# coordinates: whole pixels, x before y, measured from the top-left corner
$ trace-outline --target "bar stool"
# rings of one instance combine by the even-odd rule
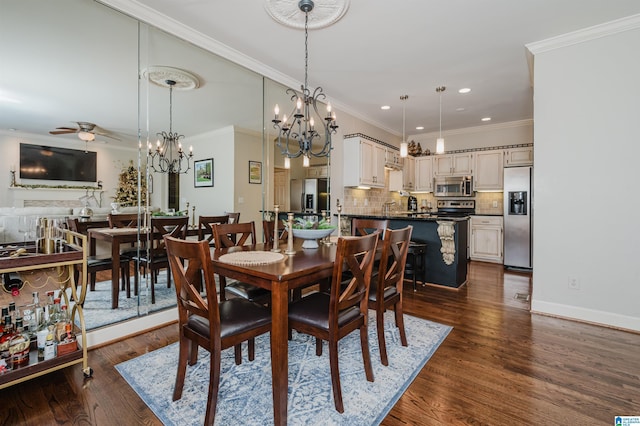
[[[413,241],[409,244],[405,269],[405,277],[410,276],[412,279],[414,292],[417,291],[416,284],[416,278],[418,275],[423,283],[426,263],[426,244],[422,243],[417,243]]]

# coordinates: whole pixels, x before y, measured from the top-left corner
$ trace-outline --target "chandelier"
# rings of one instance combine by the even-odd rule
[[[286,93],[291,95],[291,101],[295,104],[288,118],[285,114],[281,120],[279,114],[279,107],[277,103],[274,109],[275,117],[272,121],[278,132],[276,144],[285,158],[285,167],[291,163],[289,159],[303,156],[303,165],[308,168],[310,157],[329,157],[332,147],[331,134],[336,133],[337,126],[335,118],[335,112],[332,112],[330,103],[327,103],[326,115],[322,116],[318,110],[318,102],[327,99],[322,88],[318,86],[312,93],[308,86],[308,23],[309,13],[313,8],[315,3],[311,0],[301,0],[298,4],[298,8],[305,13],[305,67],[304,82],[299,93],[292,89],[287,89]],[[321,148],[314,151],[313,146],[314,140],[323,141]],[[323,135],[316,130],[316,126],[323,126]]]
[[[168,79],[163,82],[169,87],[169,132],[164,131],[157,133],[158,137],[162,138],[162,142],[159,138],[154,150],[150,142],[148,146],[148,152],[150,159],[150,165],[154,172],[183,174],[190,170],[190,162],[193,156],[193,147],[188,148],[190,153],[186,154],[183,149],[180,140],[185,136],[172,131],[172,95],[173,89],[176,84],[175,80]],[[183,159],[187,168],[183,168]]]

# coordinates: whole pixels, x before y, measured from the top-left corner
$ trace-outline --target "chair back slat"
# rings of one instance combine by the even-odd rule
[[[266,243],[273,244],[274,240],[274,221],[267,220],[263,220],[263,228],[264,238]],[[281,241],[286,241],[288,237],[288,233],[284,226],[279,224],[278,232],[279,234],[278,239]]]
[[[116,214],[112,214],[111,212],[108,216],[109,227],[114,228],[123,228],[138,227],[138,213]]]
[[[351,226],[351,234],[354,236],[360,236],[367,235],[374,232],[379,231],[383,235],[385,230],[388,229],[389,221],[385,219],[373,219],[353,218]]]
[[[186,324],[190,315],[197,315],[209,320],[213,330],[220,330],[218,307],[213,269],[210,257],[210,249],[208,244],[205,240],[199,241],[185,240],[166,235],[163,238],[175,284],[178,306],[179,324]],[[203,277],[206,291],[206,301],[199,291],[202,276]]]
[[[377,287],[377,300],[382,301],[384,300],[385,289],[395,286],[399,294],[402,294],[405,265],[413,227],[410,225],[405,228],[396,230],[388,229],[384,237],[382,244],[382,253],[379,268]]]
[[[347,237],[339,238],[337,248],[332,279],[329,314],[330,323],[337,327],[338,316],[340,312],[353,307],[358,306],[361,312],[366,315],[368,293],[379,234],[379,231],[359,237]],[[345,272],[351,273],[351,277],[346,285],[341,282]]]
[[[216,248],[224,248],[249,244],[249,239],[253,245],[256,243],[255,232],[255,225],[253,221],[252,222],[240,223],[217,224],[213,225],[214,236],[214,240]]]
[[[214,238],[212,226],[214,224],[229,223],[229,215],[225,214],[226,215],[212,216],[199,216],[198,239],[202,240],[206,239],[210,244]]]

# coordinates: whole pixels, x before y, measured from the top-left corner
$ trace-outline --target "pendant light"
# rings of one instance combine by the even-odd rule
[[[405,105],[407,98],[408,100],[408,95],[402,95],[404,96],[400,96],[400,100],[403,101],[403,110],[402,137],[402,141],[400,145],[400,157],[404,158],[408,156],[408,145],[406,141],[405,134]]]
[[[436,88],[436,92],[440,94],[439,107],[440,114],[439,117],[439,136],[436,142],[436,154],[443,154],[445,151],[444,144],[444,140],[442,137],[442,92],[446,91],[446,86],[440,86]]]

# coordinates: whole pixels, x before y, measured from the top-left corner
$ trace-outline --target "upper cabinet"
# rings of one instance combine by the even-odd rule
[[[385,184],[384,177],[385,151],[385,147],[372,141],[358,137],[344,139],[343,148],[344,158],[343,185],[347,187],[363,186],[380,188],[384,188]]]
[[[504,167],[524,166],[528,166],[533,165],[533,149],[532,145],[527,147],[509,148],[504,151]]]
[[[415,158],[415,179],[416,185],[415,190],[418,191],[433,192],[433,156],[423,156]]]
[[[434,177],[451,176],[471,175],[473,170],[473,153],[459,153],[457,154],[449,154],[435,155],[433,161]]]
[[[404,189],[408,191],[412,191],[416,189],[415,186],[416,177],[415,172],[415,163],[416,159],[411,156],[407,156],[404,161],[402,172],[403,176],[403,185]]]
[[[321,166],[311,166],[307,168],[305,174],[307,178],[327,178],[328,176],[328,167],[327,165],[323,165]]]
[[[385,148],[385,166],[395,170],[399,170],[403,168],[403,158],[400,157],[399,151],[391,148]]]
[[[503,150],[492,150],[490,151],[480,151],[475,153],[474,178],[474,190],[479,191],[503,191]]]

